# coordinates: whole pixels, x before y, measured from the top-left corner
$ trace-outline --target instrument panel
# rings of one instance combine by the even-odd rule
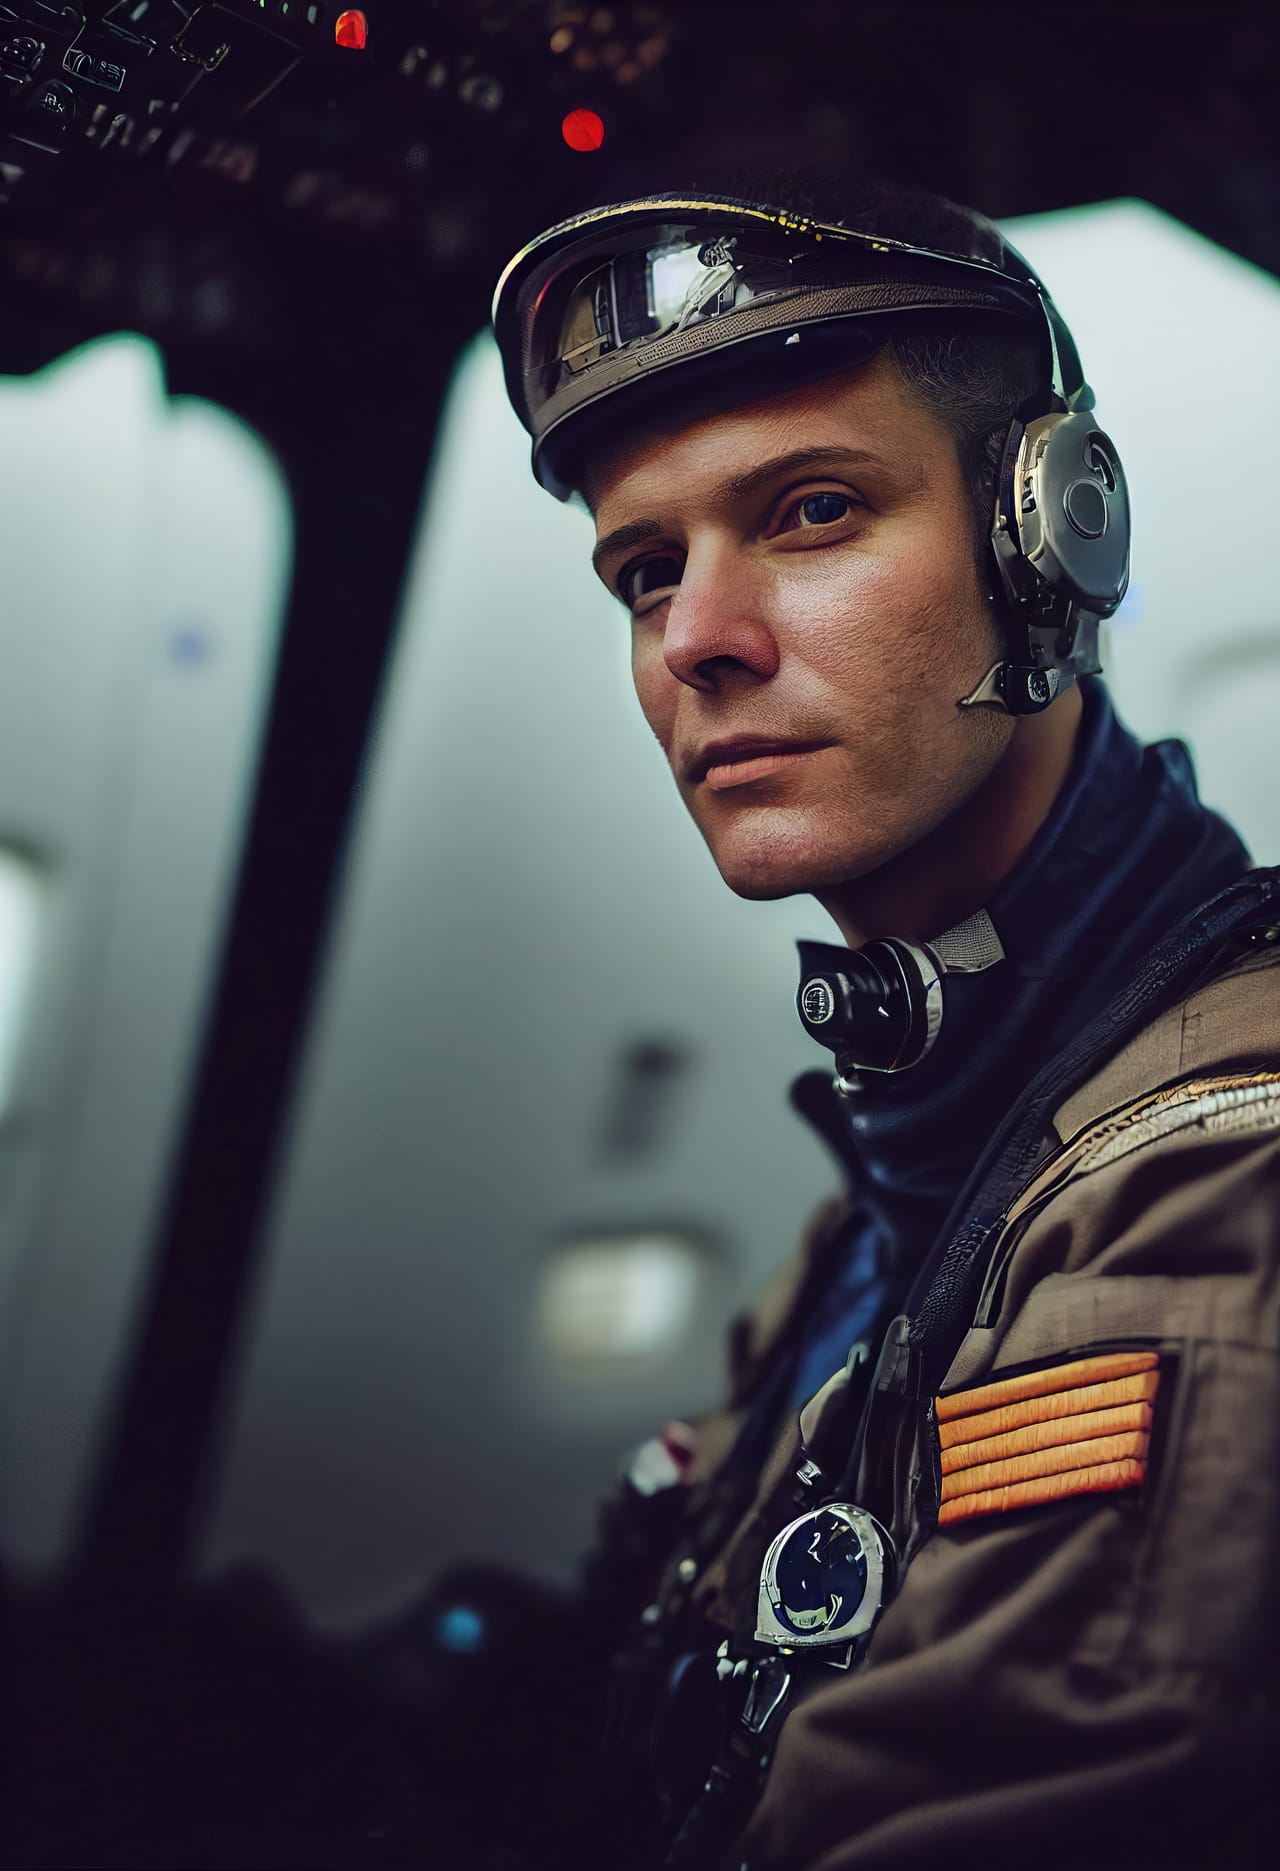
[[[674,30],[667,8],[655,4],[592,6],[556,0],[373,0],[361,10],[317,0],[0,0],[0,277],[96,310],[93,318],[166,336],[149,254],[204,239],[254,253],[252,272],[276,281],[298,245],[322,243],[347,257],[362,245],[412,254],[435,277],[473,267],[478,324],[496,255],[526,232],[541,203],[584,183],[582,144],[561,124],[590,118],[615,142],[655,104]],[[33,368],[32,359],[5,342],[0,323],[0,370]],[[190,308],[182,316],[193,337],[226,335],[197,329],[201,315]],[[227,263],[224,297],[243,305]]]

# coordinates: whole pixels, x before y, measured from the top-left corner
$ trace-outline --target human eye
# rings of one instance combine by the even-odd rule
[[[807,494],[789,504],[782,515],[783,522],[780,531],[816,530],[833,527],[846,520],[866,503],[853,493],[827,490]]]
[[[633,562],[622,569],[616,580],[617,594],[632,613],[638,616],[655,607],[658,594],[667,594],[679,586],[684,561],[676,554],[665,554]]]

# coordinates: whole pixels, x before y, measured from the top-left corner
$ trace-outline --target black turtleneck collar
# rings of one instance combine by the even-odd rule
[[[1186,913],[1252,867],[1249,855],[1233,828],[1199,801],[1190,754],[1180,740],[1143,747],[1119,720],[1102,681],[1083,677],[1081,718],[1068,776],[1032,844],[986,906],[1006,956],[981,973],[944,976],[942,1027],[933,1048],[917,1066],[895,1075],[861,1075],[865,1089],[848,1100],[827,1096],[813,1074],[797,1083],[795,1102],[838,1149],[852,1177],[923,1250],[941,1221],[998,1120],[1034,1074],[1138,972],[1143,954]],[[848,950],[801,942],[802,978]]]

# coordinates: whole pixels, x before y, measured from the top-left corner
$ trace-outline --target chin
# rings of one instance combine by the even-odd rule
[[[789,828],[773,825],[766,834],[742,836],[743,829],[708,841],[724,882],[737,896],[754,901],[774,900],[846,884],[878,867],[892,853],[874,852],[852,845],[846,838],[833,845],[815,837],[811,827]]]

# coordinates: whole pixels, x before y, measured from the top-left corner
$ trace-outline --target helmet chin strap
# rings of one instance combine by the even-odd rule
[[[1010,660],[1002,660],[992,664],[979,682],[966,696],[959,698],[956,705],[965,708],[987,705],[1014,716],[1041,712],[1076,682],[1076,668],[1037,664],[1020,664]],[[997,603],[995,591],[987,591],[986,599],[989,606]]]
[[[1075,671],[1054,667],[1044,668],[1005,661],[993,664],[970,694],[958,700],[957,707],[966,708],[986,704],[1014,716],[1041,712],[1076,681]]]
[[[943,1020],[943,975],[981,972],[1004,959],[1004,948],[988,914],[981,910],[930,941],[919,944],[893,937],[874,940],[840,958],[840,964],[806,974],[798,992],[797,1009],[806,1031],[835,1054],[835,1088],[844,1096],[854,1096],[864,1088],[858,1075],[903,1072],[921,1061],[935,1042]]]

